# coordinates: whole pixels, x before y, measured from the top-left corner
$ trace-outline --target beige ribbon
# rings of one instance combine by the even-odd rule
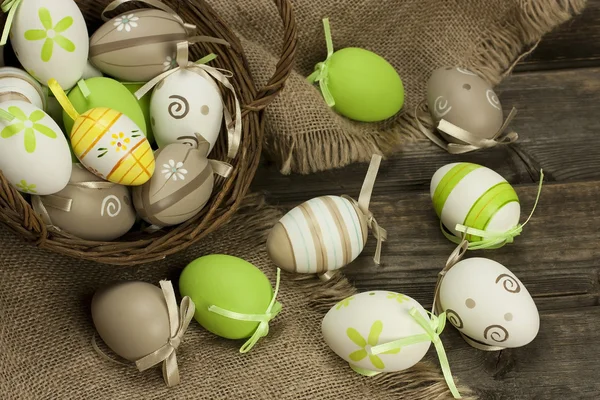
[[[213,78],[219,82],[233,93],[235,104],[235,122],[224,101],[222,101],[223,107],[223,111],[228,137],[228,150],[227,157],[231,159],[235,158],[238,152],[241,140],[242,121],[241,120],[241,107],[235,90],[228,78],[233,76],[231,72],[226,70],[216,68],[201,64],[188,61],[188,50],[186,42],[180,42],[177,46],[177,62],[178,66],[159,75],[147,83],[137,91],[135,92],[135,96],[140,99],[159,83],[172,74],[182,69],[192,71],[208,79]]]
[[[504,132],[517,114],[517,110],[513,107],[511,111],[500,128],[491,139],[482,138],[455,125],[443,119],[438,124],[436,128],[441,131],[467,144],[448,143],[431,131],[424,127],[419,118],[420,108],[424,103],[422,100],[415,108],[415,118],[417,125],[420,130],[428,139],[441,148],[452,154],[461,154],[485,148],[490,148],[499,145],[505,145],[513,143],[518,140],[518,134],[513,131],[503,135]]]
[[[368,171],[362,186],[358,202],[347,195],[343,195],[342,197],[350,201],[357,206],[359,210],[363,213],[367,220],[367,224],[373,235],[377,240],[377,245],[374,257],[374,262],[378,265],[380,264],[380,260],[382,248],[382,242],[387,240],[387,232],[384,228],[380,227],[369,208],[370,201],[376,178],[382,158],[380,155],[374,154],[371,160]]]

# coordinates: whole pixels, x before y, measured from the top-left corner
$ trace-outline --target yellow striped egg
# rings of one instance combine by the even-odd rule
[[[70,138],[73,150],[76,156],[85,167],[98,176],[111,182],[124,185],[133,186],[142,185],[152,177],[155,167],[154,155],[150,145],[140,128],[124,114],[108,108],[98,107],[81,114],[76,120],[72,129]]]
[[[364,248],[367,238],[367,221],[365,216],[353,202],[345,198],[337,196],[322,196],[310,200],[296,207],[287,213],[272,229],[267,240],[267,251],[273,262],[280,268],[290,272],[322,274],[327,271],[335,270],[347,265],[359,256]]]
[[[463,235],[455,229],[458,223],[472,228],[493,232],[505,232],[517,226],[520,218],[520,205],[518,197],[512,186],[500,175],[491,169],[473,163],[453,163],[444,166],[436,171],[431,181],[430,192],[435,211],[445,227],[455,235],[460,237]],[[467,234],[467,240],[472,241],[482,240],[478,237]]]

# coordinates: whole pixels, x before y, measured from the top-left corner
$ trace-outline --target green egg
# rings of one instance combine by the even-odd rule
[[[150,118],[150,108],[151,92],[150,92],[137,101],[143,113],[146,123],[146,136],[148,141],[152,144],[155,142]],[[133,94],[145,84],[143,83],[131,83],[127,82],[122,84]]]
[[[197,322],[209,331],[219,336],[230,339],[241,339],[250,337],[256,331],[259,322],[239,321],[222,316],[207,310],[212,304],[230,311],[246,314],[264,314],[268,307],[273,295],[273,290],[270,282],[263,272],[247,261],[236,257],[225,255],[208,255],[195,260],[186,266],[179,279],[179,288],[182,296],[189,296],[196,305],[195,318]]]
[[[105,107],[113,109],[122,113],[134,121],[137,126],[146,134],[146,125],[143,113],[136,99],[126,87],[116,80],[104,77],[94,77],[84,81],[90,92],[88,98],[84,97],[80,89],[77,85],[68,93],[68,97],[71,102],[77,111],[81,114],[93,108],[100,107]],[[66,132],[70,133],[74,123],[72,119],[63,110],[63,120]]]
[[[351,119],[364,122],[372,122],[384,120],[391,117],[400,111],[404,102],[404,87],[400,77],[392,65],[379,55],[364,49],[348,47],[337,51],[331,56],[329,63],[328,87],[335,101],[334,111]]]

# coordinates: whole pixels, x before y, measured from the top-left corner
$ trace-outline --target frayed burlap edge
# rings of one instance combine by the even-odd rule
[[[328,131],[316,132],[300,136],[271,135],[266,150],[274,160],[284,160],[280,166],[280,172],[285,175],[292,173],[306,174],[345,166],[354,162],[367,162],[374,153],[386,157],[401,150],[403,145],[411,142],[427,140],[418,127],[414,110],[406,110],[396,118],[391,128],[359,137],[344,132],[333,139]],[[474,70],[495,86],[511,72],[517,63],[533,51],[543,36],[558,25],[581,13],[585,7],[587,0],[530,0],[521,7],[513,9],[501,23],[491,27],[471,53],[467,55],[464,67]],[[427,129],[432,129],[433,123],[426,113],[420,120]]]

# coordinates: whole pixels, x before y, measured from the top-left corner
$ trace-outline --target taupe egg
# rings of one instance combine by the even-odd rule
[[[443,119],[481,138],[490,139],[496,134],[503,124],[503,118],[502,107],[498,98],[491,86],[476,74],[463,68],[443,67],[434,71],[428,82],[427,91],[427,101],[431,116],[436,125]],[[464,143],[446,134],[440,132],[448,142],[457,143]]]
[[[133,188],[133,199],[135,208],[139,216],[147,222],[159,227],[174,225],[184,222],[193,217],[204,207],[210,198],[214,184],[213,168],[206,157],[206,146],[197,147],[197,138],[189,137],[190,142],[186,143],[181,142],[168,145],[155,153],[156,161],[156,171],[152,178],[144,185]]]
[[[46,109],[45,96],[41,86],[36,80],[27,73],[17,68],[9,67],[2,67],[0,70],[0,102],[15,100],[25,101],[34,105],[38,108],[44,110]]]
[[[44,222],[57,227],[82,239],[98,241],[109,241],[117,239],[129,231],[135,223],[136,216],[128,188],[123,186],[105,181],[88,171],[79,164],[74,164],[69,182],[65,188],[56,194],[45,196],[33,196],[33,206],[35,211],[42,215]]]
[[[162,290],[156,286],[145,282],[134,281],[130,282],[124,282],[102,289],[95,293],[92,301],[91,310],[93,322],[99,335],[107,346],[121,357],[131,361],[135,361],[157,350],[167,343],[170,336],[170,327],[167,306]]]

